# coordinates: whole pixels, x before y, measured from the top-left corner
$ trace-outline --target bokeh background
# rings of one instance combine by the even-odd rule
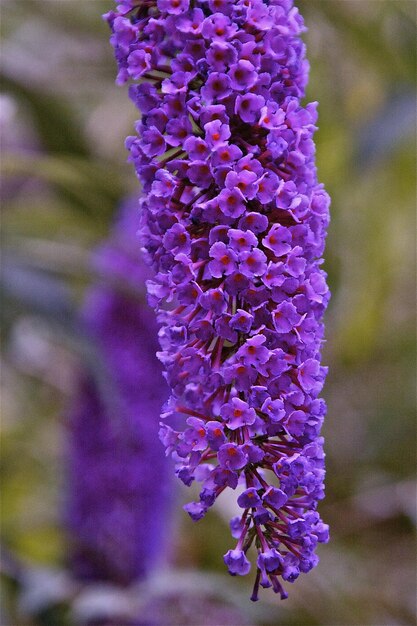
[[[305,0],[298,2],[309,28],[305,38],[312,70],[308,98],[320,101],[320,128],[317,137],[319,175],[332,197],[332,220],[325,259],[333,296],[327,315],[327,341],[324,360],[331,367],[325,391],[329,411],[324,431],[327,441],[327,498],[321,506],[322,517],[331,525],[332,543],[319,549],[321,565],[290,587],[290,598],[283,603],[266,591],[257,605],[249,603],[247,582],[226,576],[221,556],[230,545],[227,500],[196,525],[190,521],[179,505],[191,496],[179,484],[169,529],[169,560],[151,579],[132,589],[75,586],[67,567],[68,537],[61,522],[65,488],[66,407],[70,405],[79,366],[88,351],[88,338],[76,334],[73,323],[86,289],[95,279],[89,252],[107,236],[117,205],[138,187],[132,168],[125,161],[124,138],[131,133],[136,114],[125,89],[114,86],[115,65],[101,14],[113,6],[110,0],[2,0],[2,81],[0,103],[2,142],[2,223],[3,245],[2,296],[2,563],[2,626],[91,624],[112,624],[112,612],[144,598],[153,605],[161,625],[232,626],[243,624],[285,626],[391,626],[415,624],[415,432],[414,387],[415,141],[416,3],[412,0]]]

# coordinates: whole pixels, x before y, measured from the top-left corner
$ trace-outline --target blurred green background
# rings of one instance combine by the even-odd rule
[[[321,565],[289,588],[290,598],[282,603],[266,591],[257,605],[249,603],[247,581],[225,577],[221,554],[230,546],[227,500],[195,526],[177,506],[171,563],[175,575],[163,574],[145,590],[148,597],[157,592],[160,603],[167,602],[165,624],[217,625],[268,624],[279,626],[392,626],[415,624],[415,387],[414,300],[416,163],[415,144],[416,2],[404,0],[304,0],[298,3],[309,28],[306,38],[312,74],[307,98],[320,101],[320,129],[317,135],[319,175],[332,197],[332,219],[325,260],[333,295],[327,317],[327,341],[324,359],[330,370],[325,392],[329,410],[324,432],[327,439],[327,498],[321,506],[322,517],[331,525],[332,543],[319,549]],[[90,280],[89,252],[106,234],[118,201],[138,187],[132,168],[125,163],[124,139],[132,130],[136,114],[125,89],[114,86],[115,65],[101,14],[112,7],[112,0],[2,0],[2,81],[0,103],[2,142],[2,229],[3,243],[2,298],[2,456],[3,626],[80,624],[79,599],[65,575],[65,538],[60,523],[64,477],[62,457],[65,434],[64,410],[73,389],[76,366],[86,349],[74,332],[74,313]],[[179,489],[179,500],[190,497]]]

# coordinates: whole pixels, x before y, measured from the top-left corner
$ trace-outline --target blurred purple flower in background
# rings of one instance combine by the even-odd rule
[[[257,571],[252,599],[257,600],[259,584],[287,597],[279,578],[291,582],[317,564],[316,544],[328,540],[328,530],[315,509],[323,494],[324,464],[323,441],[320,435],[326,404],[318,398],[327,370],[319,364],[324,327],[321,320],[329,298],[325,272],[320,269],[329,214],[329,197],[317,181],[313,135],[316,129],[317,103],[299,105],[307,82],[308,65],[300,36],[304,22],[291,0],[207,0],[196,1],[164,0],[141,2],[126,0],[106,16],[119,68],[119,84],[131,78],[147,80],[130,87],[130,95],[143,115],[136,127],[138,136],[128,138],[127,146],[143,187],[141,232],[147,256],[156,274],[148,284],[149,302],[159,311],[161,358],[172,394],[162,413],[167,420],[161,429],[161,439],[177,463],[177,473],[187,486],[195,480],[203,483],[199,500],[185,506],[192,519],[199,520],[227,487],[245,489],[238,501],[244,513],[231,524],[238,545],[223,557],[231,574],[246,575],[251,567],[246,554],[253,543],[257,552]],[[176,430],[170,418],[184,416],[183,429]]]
[[[168,395],[155,354],[157,347],[157,329],[141,288],[148,272],[138,258],[138,249],[135,236],[138,226],[137,199],[125,204],[109,240],[97,250],[93,262],[100,279],[87,293],[82,315],[83,326],[94,342],[100,370],[94,374],[86,371],[81,377],[79,389],[70,412],[69,483],[67,522],[70,535],[72,570],[77,579],[89,581],[107,581],[114,584],[127,585],[145,576],[163,560],[166,549],[171,484],[169,463],[160,449],[157,438],[160,406]]]

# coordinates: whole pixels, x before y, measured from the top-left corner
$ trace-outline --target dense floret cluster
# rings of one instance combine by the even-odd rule
[[[238,489],[241,514],[230,523],[238,544],[223,557],[231,574],[247,575],[251,565],[246,555],[252,543],[257,547],[257,573],[252,599],[257,600],[259,584],[287,597],[281,579],[291,582],[317,564],[316,543],[328,541],[328,529],[315,510],[323,494],[324,463],[323,440],[319,435],[325,412],[324,400],[318,399],[327,370],[319,362],[324,328],[321,320],[329,298],[325,272],[320,268],[329,213],[329,197],[317,180],[313,137],[317,117],[316,103],[300,106],[309,71],[301,36],[304,22],[291,0],[124,0],[107,16],[119,69],[118,83],[133,79],[129,94],[142,114],[136,136],[127,138],[127,147],[143,187],[141,231],[146,254],[156,274],[148,284],[149,301],[159,313],[161,356],[172,395],[165,407],[161,439],[176,460],[178,477],[187,485],[199,480],[202,484],[199,500],[184,507],[195,521],[201,518],[226,488]],[[173,426],[179,415],[184,416],[183,428]]]
[[[110,239],[94,254],[94,266],[101,279],[88,291],[82,314],[83,331],[88,334],[96,354],[96,371],[83,374],[69,414],[69,438],[68,457],[69,485],[66,515],[71,547],[71,567],[76,578],[126,585],[145,575],[163,559],[171,490],[171,465],[156,444],[161,403],[167,398],[168,393],[155,352],[157,348],[157,331],[153,314],[147,306],[141,287],[149,272],[138,257],[138,248],[135,234],[138,227],[137,201],[125,205]]]

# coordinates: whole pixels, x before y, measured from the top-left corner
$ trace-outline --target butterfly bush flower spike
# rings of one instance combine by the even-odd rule
[[[329,212],[329,197],[316,177],[314,136],[318,103],[301,104],[309,71],[302,40],[303,20],[292,0],[124,0],[107,16],[118,66],[118,83],[134,80],[129,95],[142,114],[134,135],[126,141],[143,189],[141,234],[145,253],[156,274],[148,284],[149,301],[158,313],[162,362],[172,395],[163,410],[162,441],[177,463],[177,475],[186,484],[201,483],[199,500],[184,507],[195,521],[201,518],[224,490],[236,490],[240,515],[231,521],[231,530],[238,543],[223,557],[231,575],[246,575],[252,567],[256,572],[252,599],[257,601],[259,586],[271,587],[285,599],[283,581],[292,582],[317,564],[316,544],[328,541],[328,529],[317,512],[318,501],[323,498],[324,458],[321,430],[326,405],[319,397],[327,370],[320,363],[323,329],[322,317],[330,296],[321,264]]]
[[[170,463],[156,444],[161,400],[166,400],[167,392],[155,354],[157,347],[157,330],[153,314],[147,306],[142,291],[150,270],[140,260],[135,233],[138,227],[137,199],[131,199],[124,204],[108,239],[93,254],[93,265],[98,280],[88,289],[80,318],[83,332],[87,334],[94,350],[99,356],[100,372],[83,371],[81,375],[69,413],[67,460],[69,486],[66,499],[66,525],[69,533],[71,570],[77,579],[87,581],[105,581],[119,585],[128,585],[157,569],[164,560],[167,544],[163,538],[167,537],[172,488]]]

